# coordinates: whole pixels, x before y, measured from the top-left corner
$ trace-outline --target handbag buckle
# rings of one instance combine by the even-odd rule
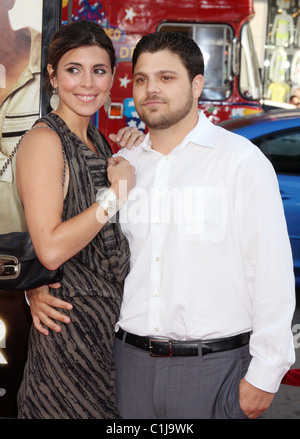
[[[9,255],[4,255],[0,254],[0,279],[5,280],[14,279],[18,277],[20,273],[20,265],[17,258],[13,256]]]

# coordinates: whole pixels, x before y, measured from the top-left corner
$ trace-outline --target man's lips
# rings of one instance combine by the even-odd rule
[[[164,101],[155,99],[156,100],[151,100],[143,101],[142,104],[144,106],[155,106],[160,105],[165,103]]]

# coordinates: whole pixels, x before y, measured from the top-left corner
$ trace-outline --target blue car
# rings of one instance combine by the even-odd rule
[[[234,119],[219,124],[229,130],[247,138],[260,148],[272,163],[277,175],[285,213],[293,255],[295,276],[297,289],[300,287],[300,110],[296,109],[290,110],[271,110],[267,112],[257,113],[253,115]]]

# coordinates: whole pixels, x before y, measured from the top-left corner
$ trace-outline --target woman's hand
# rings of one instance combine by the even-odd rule
[[[119,199],[123,202],[125,202],[130,191],[130,190],[134,188],[136,183],[136,179],[135,168],[127,160],[122,157],[117,156],[112,158],[108,160],[108,166],[107,171],[108,179],[111,184],[111,188],[116,194]]]
[[[125,147],[130,150],[133,146],[137,146],[144,140],[145,136],[143,132],[139,130],[135,127],[125,127],[121,129],[120,129],[117,134],[110,134],[109,137],[113,142],[117,143],[117,145],[121,148]]]

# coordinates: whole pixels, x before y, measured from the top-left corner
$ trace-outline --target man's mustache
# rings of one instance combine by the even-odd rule
[[[164,103],[168,102],[164,99],[159,98],[155,95],[151,95],[153,96],[149,96],[145,99],[141,101],[141,104],[144,105],[152,101],[163,103]]]

